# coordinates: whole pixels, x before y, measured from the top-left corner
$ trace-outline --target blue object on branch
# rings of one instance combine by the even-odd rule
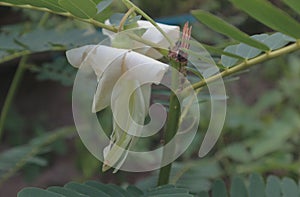
[[[183,25],[185,22],[190,21],[188,22],[192,23],[196,22],[196,19],[190,14],[184,14],[182,15],[174,16],[159,18],[155,20],[156,22],[161,23],[172,25]]]

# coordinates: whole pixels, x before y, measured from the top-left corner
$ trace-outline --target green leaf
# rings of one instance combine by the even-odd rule
[[[69,188],[67,189],[70,189],[82,194],[87,195],[91,197],[97,197],[99,196],[108,197],[110,196],[100,190],[97,189],[93,187],[86,185],[73,182],[71,182],[67,184],[63,187]]]
[[[97,13],[97,9],[96,7],[97,5],[91,0],[84,0],[86,1],[78,0],[59,0],[59,5],[72,14],[77,17],[87,19],[95,17]]]
[[[280,180],[279,178],[272,175],[268,177],[267,180],[266,190],[265,191],[266,197],[281,197]]]
[[[54,186],[50,187],[46,190],[34,188],[24,188],[18,193],[18,197],[39,197],[43,196],[50,197],[80,197],[78,196],[87,197],[104,196],[137,197],[141,196],[146,197],[193,197],[188,189],[172,185],[166,185],[155,187],[147,186],[146,191],[140,189],[135,186],[128,186],[126,190],[119,186],[111,184],[105,184],[94,181],[89,181],[84,183],[76,183],[72,182],[67,184],[63,187]],[[247,197],[249,193],[249,197],[282,197],[299,197],[299,192],[298,187],[294,180],[287,178],[283,178],[282,183],[278,177],[270,175],[267,179],[267,184],[265,187],[262,177],[257,174],[252,174],[250,177],[250,184],[248,190],[243,179],[237,176],[231,181],[230,194],[231,197]],[[192,192],[202,197],[206,196],[217,197],[227,197],[228,193],[224,181],[218,180],[213,183],[212,189],[203,190],[196,192]],[[192,179],[193,182],[198,179]]]
[[[98,11],[97,9],[97,14],[101,12],[106,9],[109,5],[112,5],[110,4],[114,1],[112,0],[103,0],[99,3],[98,3],[97,7]]]
[[[107,185],[94,181],[87,181],[85,184],[89,186],[93,187],[101,191],[102,191],[110,196],[119,196],[121,195],[122,197],[122,193],[121,193],[117,190],[111,187],[107,187]]]
[[[148,191],[144,194],[145,197],[148,196],[158,196],[165,197],[169,196],[174,197],[192,197],[192,195],[190,195],[187,189],[174,187],[173,185],[163,185],[165,186],[160,186],[152,189]]]
[[[59,12],[65,12],[65,10],[58,4],[58,0],[28,0],[28,4],[29,4],[36,7],[40,7],[47,8],[54,11]]]
[[[34,188],[26,188],[22,190],[18,193],[18,195],[16,196],[21,197],[64,197],[64,195],[58,194],[50,191],[42,190],[44,189]]]
[[[269,2],[265,0],[230,0],[236,7],[244,11],[251,16],[260,22],[275,30],[296,38],[300,38],[300,24],[286,13],[273,5]]]
[[[68,197],[75,197],[79,196],[86,197],[99,197],[99,196],[103,197],[107,196],[112,197],[118,196],[119,197],[132,197],[136,196],[151,197],[182,197],[190,197],[194,196],[190,194],[188,190],[183,188],[179,188],[172,185],[166,185],[150,189],[148,191],[144,192],[141,190],[134,186],[130,186],[125,190],[117,185],[107,184],[107,185],[93,181],[88,182],[83,184],[77,183],[72,182],[67,184],[63,187],[49,187],[48,190],[44,190],[35,188],[26,188],[22,190],[18,193],[18,197],[63,197],[61,196]],[[108,188],[112,189],[118,193],[111,191],[113,190],[108,190]],[[103,191],[106,190],[106,192]]]
[[[189,167],[189,165],[185,165],[177,163],[174,163],[170,179],[174,183],[178,186],[188,188],[191,192],[198,193],[198,192],[207,190],[211,187],[211,183],[210,179],[212,179],[220,176],[222,172],[221,171],[219,164],[216,162],[211,162],[205,161],[201,162],[197,161],[199,162],[191,163]],[[186,173],[181,173],[184,172]]]
[[[281,186],[283,195],[283,197],[299,197],[299,192],[298,187],[294,180],[290,178],[285,178],[287,177],[283,178]]]
[[[244,58],[233,53],[228,52],[216,47],[211,46],[203,44],[202,44],[205,49],[209,52],[213,54],[222,55],[223,55],[237,59],[244,60]]]
[[[86,195],[84,195],[76,192],[67,188],[57,187],[59,186],[53,186],[51,187],[50,187],[46,190],[59,194],[61,194],[66,197],[89,197]]]
[[[233,179],[232,184],[231,182],[230,196],[233,197],[246,197],[247,195],[247,191],[246,187],[242,178],[235,176]]]
[[[235,143],[228,146],[222,151],[224,155],[238,162],[241,162],[246,163],[250,161],[251,161],[251,155],[247,149],[244,144],[240,143]]]
[[[221,58],[221,62],[223,66],[228,67],[235,65],[239,60],[235,58],[224,55],[222,55]],[[233,54],[238,54],[239,52],[239,46],[241,45],[231,45],[233,46],[229,46],[224,49],[224,53],[225,52]]]
[[[59,4],[58,5],[58,0],[1,0],[1,2],[5,2],[10,3],[16,5],[30,5],[36,7],[48,8],[49,9],[58,12],[65,12],[65,10],[61,8]]]
[[[215,197],[226,197],[228,196],[227,193],[226,187],[224,182],[222,180],[218,180],[216,181],[215,181],[212,187],[212,196]]]
[[[209,195],[207,191],[201,191],[199,194],[200,197],[209,197]]]
[[[287,38],[287,36],[279,32],[269,35],[266,35],[261,41],[267,45],[271,50],[275,50],[280,48],[286,45],[290,42]],[[263,35],[265,34],[260,34]]]
[[[26,0],[1,0],[1,2],[12,3],[10,4],[19,5],[24,5],[28,4]]]
[[[194,10],[196,11],[192,11],[192,13],[196,18],[209,27],[218,32],[229,37],[238,41],[259,49],[263,51],[268,51],[269,49],[268,47],[260,42],[250,38],[247,34],[241,31],[232,25],[221,19],[205,11],[201,10]]]
[[[1,0],[1,2],[12,3],[10,4],[19,5],[30,5],[30,0]]]
[[[28,54],[45,51],[60,51],[72,48],[89,44],[93,44],[98,43],[107,37],[102,34],[102,33],[97,31],[93,32],[88,32],[85,30],[76,30],[62,31],[39,28],[31,32],[28,32],[21,36],[17,36],[20,34],[14,33],[7,36],[4,34],[0,34],[0,50],[2,45],[7,51],[0,51],[0,63],[11,59],[21,57],[15,55],[15,52],[24,52]]]
[[[0,50],[13,50],[15,51],[20,50],[24,50],[24,47],[16,43],[15,40],[14,40],[17,35],[15,32],[14,33],[4,34],[6,33],[1,33],[0,36]]]
[[[137,197],[143,195],[143,193],[140,189],[135,186],[131,186],[131,185],[126,188],[128,189],[126,189],[129,194],[133,197]]]
[[[261,176],[257,174],[252,174],[250,177],[249,195],[249,197],[265,197],[265,185],[263,180]]]
[[[270,126],[261,138],[258,140],[250,147],[252,156],[255,159],[263,156],[276,150],[280,150],[286,144],[288,139],[290,138],[293,133],[294,129],[293,125],[289,124],[290,123],[284,124],[281,122],[276,122]]]
[[[58,4],[58,0],[35,0],[33,1],[31,0],[33,6],[42,7],[44,7],[57,12],[65,12],[65,10]]]
[[[126,191],[125,189],[116,185],[112,184],[107,184],[106,186],[111,189],[113,189],[118,192],[119,192],[119,195],[117,196],[124,197],[131,197]]]
[[[288,44],[292,39],[289,37],[281,33],[275,33],[270,35],[266,34],[264,34],[254,35],[250,37],[261,42],[268,46],[271,50],[275,50],[280,48]],[[239,43],[241,44],[233,45],[229,46],[224,49],[225,52],[229,52],[230,53],[235,54],[245,59],[250,59],[255,57],[262,53],[262,51],[258,49],[243,43]],[[234,65],[240,60],[226,55],[222,55],[221,57],[221,61],[222,63],[225,67],[229,67]]]
[[[93,1],[96,5],[100,3],[102,0],[93,0]]]
[[[283,0],[284,4],[285,3],[296,12],[299,14],[300,14],[300,1],[296,0]]]

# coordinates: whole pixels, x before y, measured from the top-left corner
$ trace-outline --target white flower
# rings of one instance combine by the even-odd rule
[[[160,59],[162,56],[158,51],[154,49],[143,43],[130,39],[126,39],[126,38],[122,32],[117,34],[108,30],[104,29],[102,31],[104,35],[105,35],[109,36],[112,42],[112,46],[116,47],[117,48],[127,48],[133,49],[138,52],[155,59]],[[170,44],[166,38],[148,21],[142,20],[138,20],[137,23],[138,29],[145,29],[145,31],[141,37],[143,39],[147,41],[151,41],[151,42],[156,44],[162,48],[167,49],[170,47]],[[167,34],[171,41],[175,43],[175,42],[179,40],[180,32],[180,27],[178,26],[167,25],[159,23],[157,23],[160,28]],[[110,20],[106,20],[104,24],[111,25],[109,21]],[[133,30],[128,30],[131,31]]]
[[[126,133],[127,130],[137,129],[130,118],[122,108],[129,105],[132,114],[131,114],[136,123],[143,125],[149,106],[151,90],[151,84],[149,83],[142,85],[143,81],[149,81],[156,84],[159,84],[168,68],[168,65],[143,55],[130,50],[114,48],[102,45],[88,45],[78,48],[69,50],[66,54],[67,58],[71,65],[78,67],[82,65],[88,65],[92,67],[98,79],[98,85],[94,97],[92,109],[92,112],[97,112],[111,105],[111,101],[113,101],[112,110],[115,116],[114,126],[114,130],[111,136],[111,143],[103,150],[104,160],[104,170],[113,167],[119,169],[125,160],[129,149],[133,145],[135,137]],[[114,88],[115,85],[120,78],[126,72],[126,78],[122,79],[122,88]],[[136,89],[132,96],[130,90]],[[128,98],[130,98],[129,104],[128,102]]]

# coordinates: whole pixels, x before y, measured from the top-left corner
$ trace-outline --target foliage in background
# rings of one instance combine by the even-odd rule
[[[252,174],[249,178],[249,184],[245,184],[245,182],[240,176],[236,176],[232,179],[230,188],[228,190],[223,180],[218,180],[214,182],[210,191],[210,195],[207,191],[196,192],[191,192],[186,189],[177,186],[167,185],[162,186],[152,189],[142,190],[135,186],[129,186],[125,189],[115,185],[109,184],[104,184],[93,181],[88,181],[84,183],[78,183],[72,182],[68,183],[62,187],[49,187],[48,189],[44,190],[36,188],[27,188],[22,190],[18,195],[18,197],[46,196],[49,197],[71,197],[79,196],[96,197],[101,196],[110,197],[119,196],[130,197],[141,196],[146,197],[155,196],[186,197],[190,197],[195,195],[203,197],[226,197],[230,194],[231,197],[242,197],[246,196],[253,197],[280,197],[282,196],[287,197],[300,196],[300,186],[292,179],[285,177],[281,179],[273,175],[269,176],[265,182],[261,176],[257,174]],[[201,183],[194,179],[194,181],[201,185]]]
[[[199,162],[190,162],[189,158],[194,156],[198,145],[193,146],[181,159],[181,163],[175,166],[172,173],[171,183],[177,184],[182,187],[188,188],[190,192],[199,194],[202,189],[206,191],[212,190],[212,196],[225,196],[226,190],[223,181],[211,182],[218,177],[229,176],[238,173],[248,174],[253,172],[268,173],[276,173],[280,175],[286,175],[297,178],[299,171],[299,158],[298,154],[300,121],[298,100],[300,91],[299,80],[300,73],[299,64],[300,59],[296,53],[282,60],[284,66],[277,70],[280,74],[280,79],[272,84],[278,89],[265,91],[256,103],[252,105],[250,111],[248,105],[237,99],[233,99],[235,103],[229,111],[229,119],[223,137],[214,152],[212,158]],[[275,57],[281,56],[299,49],[300,25],[297,21],[288,16],[284,11],[263,0],[248,1],[244,0],[230,0],[234,5],[270,28],[278,32],[248,36],[223,20],[201,10],[197,10],[192,12],[196,18],[216,31],[229,38],[229,42],[223,41],[217,46],[205,46],[213,55],[221,71],[221,77],[230,76],[257,64]],[[82,38],[83,30],[57,29],[53,30],[45,29],[38,29],[24,33],[24,27],[17,26],[6,30],[0,39],[5,40],[0,52],[0,57],[2,62],[27,54],[45,51],[62,51],[70,47],[78,46],[90,43],[96,43],[103,38],[101,34],[93,29],[86,32],[86,40]],[[267,179],[266,188],[260,176],[254,175],[250,179],[248,192],[241,179],[233,178],[230,191],[231,196],[243,196],[247,193],[251,196],[293,196],[299,195],[297,184],[287,177],[281,181],[277,178],[272,176]],[[64,62],[59,58],[52,63],[30,68],[37,73],[40,79],[53,79],[68,85],[72,79],[74,73],[63,66]],[[76,7],[68,7],[65,0],[59,2],[54,0],[55,8],[47,3],[46,7],[66,16],[73,15],[78,19],[88,22],[89,17],[94,19],[89,21],[95,25],[103,20],[94,8],[84,7],[88,13],[82,13]],[[300,6],[297,0],[284,0],[283,2],[296,12],[300,14]],[[87,192],[80,185],[72,183],[67,185],[68,191],[76,189],[80,192]],[[29,192],[46,192],[38,189],[25,189],[19,195],[34,195]],[[155,175],[144,182],[146,188],[153,187]],[[112,186],[96,183],[101,185],[100,193],[106,191],[110,194]],[[136,188],[134,190],[138,196],[149,194]],[[269,62],[274,67],[280,64],[279,58]],[[194,84],[195,88],[202,87],[206,84],[200,81]],[[32,46],[28,44],[35,37],[41,38]],[[66,39],[65,35],[74,35],[74,39],[61,42]],[[250,83],[255,84],[259,87],[261,85],[252,78]],[[169,190],[164,190],[161,194],[177,190],[173,188]],[[58,192],[62,192],[61,188],[51,188]],[[93,173],[86,170],[85,174],[89,176]],[[114,190],[121,190],[120,187],[113,186]],[[198,134],[198,140],[203,138],[202,134]],[[220,41],[223,37],[219,36],[215,39]],[[207,161],[210,169],[204,167]],[[82,43],[77,43],[79,36]],[[81,164],[86,169],[88,164]],[[93,6],[100,2],[95,0]],[[205,169],[210,173],[204,175]],[[146,1],[139,3],[147,5]],[[2,2],[16,2],[7,0]],[[122,190],[125,197],[126,190]],[[46,4],[42,4],[37,7],[42,7]],[[203,196],[208,195],[204,191]],[[246,19],[242,16],[241,21]],[[199,185],[205,187],[200,189]],[[188,195],[185,189],[184,194]],[[37,6],[34,2],[32,5]]]
[[[5,181],[12,176],[27,164],[33,164],[41,166],[45,166],[49,162],[43,158],[38,155],[44,154],[53,150],[52,144],[61,138],[65,138],[69,136],[75,131],[75,127],[65,127],[67,128],[62,128],[52,132],[35,138],[31,140],[28,144],[15,147],[1,153],[0,156],[0,185]]]

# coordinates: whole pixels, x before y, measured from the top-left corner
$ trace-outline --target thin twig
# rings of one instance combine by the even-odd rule
[[[28,58],[27,54],[26,56],[23,56],[19,64],[14,77],[12,83],[10,87],[1,112],[0,121],[0,139],[2,137],[6,119],[12,102],[23,75],[23,74],[26,69],[26,62]]]
[[[164,36],[169,43],[171,48],[172,47],[173,47],[175,43],[173,43],[173,42],[162,28],[148,15],[133,3],[129,0],[122,0],[124,4],[128,7],[132,7],[133,8],[147,20]]]
[[[124,25],[126,21],[135,10],[136,9],[132,7],[132,9],[131,7],[123,17],[120,22],[118,30],[118,32],[122,31],[124,27]]]

